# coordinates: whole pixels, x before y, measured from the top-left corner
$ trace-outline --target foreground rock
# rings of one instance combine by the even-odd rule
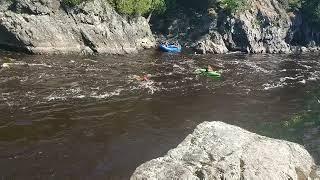
[[[178,147],[169,151],[167,155],[147,162],[138,167],[132,176],[130,180],[151,179],[179,179],[184,180],[199,179],[264,179],[277,180],[281,179],[286,180],[291,179],[296,180],[315,179],[319,178],[315,170],[315,165],[313,159],[307,151],[301,146],[297,144],[285,141],[273,139],[262,136],[249,132],[238,127],[219,122],[204,122],[197,127],[194,132],[187,137]]]
[[[141,17],[129,20],[125,19],[116,13],[105,0],[94,0],[83,3],[75,8],[70,8],[64,5],[58,0],[16,0],[14,1],[0,0],[0,46],[17,50],[27,51],[33,53],[99,53],[118,54],[135,52],[140,49],[154,46],[154,40],[150,28],[146,19]]]

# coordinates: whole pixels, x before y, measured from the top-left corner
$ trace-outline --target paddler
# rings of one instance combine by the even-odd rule
[[[209,64],[206,69],[206,72],[213,72],[213,69]]]

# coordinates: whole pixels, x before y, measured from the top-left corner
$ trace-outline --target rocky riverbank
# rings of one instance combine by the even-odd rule
[[[58,0],[24,0],[6,1],[0,1],[0,46],[3,48],[39,54],[48,53],[85,53],[98,53],[117,54],[130,53],[145,48],[149,48],[155,45],[153,36],[148,23],[146,19],[142,17],[127,19],[121,16],[104,0],[94,0],[83,3],[73,9],[66,6]]]
[[[197,52],[202,54],[209,53],[223,53],[237,51],[252,53],[293,53],[316,52],[320,50],[317,46],[319,43],[319,33],[314,31],[308,27],[299,13],[289,12],[282,6],[278,0],[251,0],[245,10],[230,14],[218,8],[212,8],[208,7],[199,11],[192,8],[182,8],[164,17],[154,19],[153,26],[153,31],[157,36],[159,41],[163,41],[168,39],[171,41],[178,41],[184,45],[192,48]]]
[[[147,162],[138,167],[132,176],[130,180],[149,179],[281,179],[285,180],[290,179],[296,180],[309,179],[319,179],[320,177],[313,159],[309,153],[300,145],[286,141],[273,139],[252,133],[238,127],[219,122],[204,122],[197,127],[178,147],[169,151],[167,155]]]
[[[90,54],[94,53],[105,54],[119,54],[135,52],[145,48],[155,47],[155,36],[158,42],[167,41],[178,41],[185,47],[189,47],[198,53],[224,53],[238,51],[249,53],[293,53],[316,52],[320,51],[319,45],[320,41],[320,33],[309,27],[299,12],[290,12],[277,0],[250,0],[245,10],[232,13],[228,12],[218,7],[205,6],[201,11],[188,7],[184,7],[183,3],[161,16],[155,16],[151,22],[151,31],[148,20],[140,16],[129,18],[119,14],[110,6],[106,0],[97,0],[87,1],[71,8],[65,5],[59,0],[5,0],[0,2],[0,48],[22,51],[39,54],[46,53],[77,53]]]

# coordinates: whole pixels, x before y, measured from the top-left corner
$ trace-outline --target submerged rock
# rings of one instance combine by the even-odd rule
[[[58,0],[16,0],[14,1],[1,1],[0,6],[0,46],[7,48],[26,51],[39,54],[44,53],[97,53],[120,54],[134,52],[140,49],[149,48],[155,45],[153,36],[146,18],[139,17],[128,20],[116,13],[110,5],[104,0],[94,0],[86,2],[74,8],[70,8],[64,5]]]
[[[273,139],[255,134],[238,127],[220,122],[204,122],[197,127],[177,148],[171,150],[163,157],[158,158],[145,163],[138,167],[131,177],[131,180],[150,179],[156,180],[171,179],[199,179],[271,179],[277,180],[281,179],[285,180],[292,179],[292,180],[315,179],[319,178],[315,169],[315,164],[313,159],[307,151],[300,145],[286,141]]]

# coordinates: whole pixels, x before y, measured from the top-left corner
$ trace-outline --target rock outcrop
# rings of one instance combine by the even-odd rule
[[[174,179],[189,180],[232,179],[255,179],[286,180],[290,179],[294,180],[317,179],[319,178],[315,169],[315,165],[313,159],[307,151],[300,145],[286,141],[273,139],[252,133],[238,127],[219,122],[204,122],[197,127],[194,132],[187,137],[178,147],[169,151],[167,155],[147,162],[138,167],[131,177],[131,180],[149,179],[155,180]]]
[[[159,21],[153,24],[155,32],[162,35],[167,38],[160,39],[178,40],[183,44],[191,47],[196,51],[200,53],[224,53],[228,51],[240,51],[250,53],[279,53],[304,52],[301,48],[291,47],[292,46],[305,46],[310,42],[302,42],[301,39],[312,41],[312,39],[306,37],[306,33],[302,33],[305,28],[300,14],[288,13],[284,7],[280,4],[278,0],[250,0],[247,9],[233,14],[229,14],[217,7],[212,8],[208,8],[207,12],[198,12],[191,9],[185,9],[177,13],[172,15],[165,21],[159,25]]]
[[[130,19],[126,19],[115,12],[111,6],[104,0],[94,0],[86,2],[74,8],[70,8],[66,6],[58,0],[16,0],[14,1],[0,0],[0,46],[3,47],[27,51],[33,53],[99,53],[118,54],[134,52],[140,49],[149,48],[155,45],[154,39],[148,23],[146,19],[141,17]]]

